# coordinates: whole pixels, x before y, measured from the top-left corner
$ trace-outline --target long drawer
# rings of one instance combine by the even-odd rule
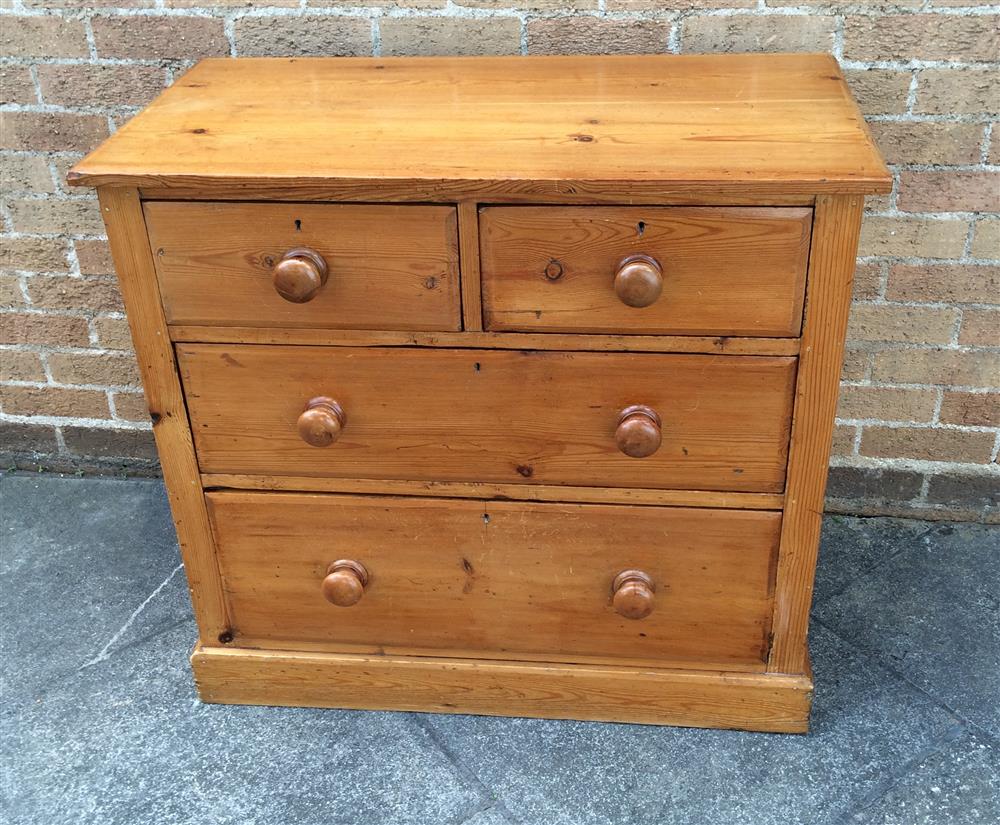
[[[175,202],[150,202],[143,206],[166,319],[171,324],[453,331],[461,330],[456,217],[454,207],[409,205]]]
[[[776,492],[783,490],[796,362],[794,358],[737,356],[238,345],[178,345],[177,354],[200,466],[204,472],[455,481],[517,482],[543,484]],[[327,421],[327,446],[314,446],[308,421]]]
[[[664,662],[697,667],[761,668],[770,624],[773,575],[781,521],[780,513],[602,505],[537,504],[224,491],[207,494],[236,645],[248,647],[376,652],[441,653],[453,656]],[[642,619],[624,617],[614,587],[623,570],[644,575],[647,588]],[[329,587],[340,602],[329,602]]]
[[[812,215],[809,208],[561,206],[487,207],[480,211],[483,299],[486,329],[502,331],[627,333],[653,333],[795,337],[800,331]]]

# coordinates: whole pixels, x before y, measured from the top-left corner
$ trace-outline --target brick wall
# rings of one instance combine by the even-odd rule
[[[841,60],[896,178],[892,195],[870,201],[863,234],[830,483],[830,509],[870,513],[907,513],[977,519],[996,517],[986,506],[1000,479],[1000,183],[1000,96],[996,6],[982,0],[901,0],[897,2],[820,0],[407,0],[95,0],[0,0],[0,82],[3,91],[0,388],[3,465],[155,472],[155,456],[123,313],[93,196],[64,186],[68,167],[203,55],[521,54],[631,52],[829,51]]]

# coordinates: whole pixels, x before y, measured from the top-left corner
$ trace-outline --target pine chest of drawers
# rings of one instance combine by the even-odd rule
[[[829,450],[863,196],[888,191],[890,180],[833,58],[820,55],[673,57],[209,60],[199,64],[70,173],[71,183],[97,187],[133,335],[201,636],[191,662],[205,701],[520,715],[793,731],[806,730],[812,688],[806,636]]]

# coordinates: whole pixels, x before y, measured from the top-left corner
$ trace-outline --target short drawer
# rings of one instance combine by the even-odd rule
[[[774,568],[781,520],[777,512],[586,505],[539,504],[225,491],[207,494],[236,646],[388,653],[443,653],[450,656],[668,662],[695,667],[762,669],[770,623]]]
[[[796,360],[776,357],[615,353],[188,344],[176,346],[200,466],[204,472],[455,481],[474,481],[766,492],[783,490]]]
[[[621,207],[484,207],[480,212],[483,306],[486,329],[511,331],[795,337],[800,331],[812,215],[809,208]]]
[[[453,331],[461,328],[456,219],[453,207],[338,204],[164,202],[145,202],[144,212],[167,323],[191,325]]]

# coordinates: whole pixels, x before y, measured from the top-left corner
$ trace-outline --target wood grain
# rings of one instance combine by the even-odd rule
[[[144,206],[167,322],[189,324],[432,330],[460,330],[461,320],[456,213],[452,207],[330,204],[146,202]],[[291,303],[276,293],[272,269],[288,250],[305,246],[319,253],[329,265],[328,280],[308,303]]]
[[[398,331],[232,327],[213,327],[197,325],[175,325],[170,328],[172,340],[185,343],[284,344],[291,345],[472,348],[528,350],[693,353],[743,355],[793,356],[799,353],[799,340],[795,338],[738,338],[719,336],[592,335],[571,334],[471,332],[459,333],[425,333]]]
[[[582,665],[459,660],[447,658],[374,656],[198,648],[191,657],[200,697],[204,702],[462,713],[675,725],[795,733],[807,732],[813,685],[806,677],[762,674],[733,674]]]
[[[457,212],[461,263],[461,275],[463,318],[463,330],[478,332],[483,330],[480,264],[478,208],[474,200],[459,203]]]
[[[390,357],[378,349],[234,346],[181,344],[177,352],[202,471],[334,477],[642,487],[779,493],[783,489],[795,359],[780,358],[598,353],[511,352],[470,350],[393,350]],[[656,409],[662,421],[663,443],[653,456],[636,460],[620,453],[614,437],[621,410],[638,402]],[[320,450],[302,443],[295,425],[306,401],[322,394],[338,400],[348,421],[335,445]]]
[[[432,58],[254,58],[205,60],[190,71],[70,172],[70,182],[90,185],[127,180],[132,185],[197,185],[207,194],[214,186],[235,184],[326,189],[332,180],[401,187],[433,181],[462,183],[467,198],[482,198],[473,191],[509,182],[530,186],[537,196],[612,183],[620,197],[634,181],[663,188],[679,184],[710,197],[716,187],[752,186],[802,192],[886,192],[892,182],[864,127],[835,60],[827,55],[766,55]],[[295,110],[295,128],[289,128],[288,111]]]
[[[128,319],[151,418],[162,471],[187,577],[201,641],[206,646],[219,645],[219,637],[230,632],[211,530],[206,510],[183,396],[158,292],[138,193],[133,189],[105,187],[98,191],[101,212],[106,226],[119,285],[128,313]]]
[[[798,377],[780,556],[776,586],[774,638],[768,669],[786,673],[804,673],[808,661],[807,635],[834,419],[839,391],[839,382],[863,205],[862,197],[819,197],[816,208],[815,239],[810,262],[809,286]]]
[[[817,191],[840,188],[839,184],[805,184],[768,182],[718,184],[709,191],[700,183],[641,181],[578,181],[567,187],[558,181],[533,182],[516,180],[457,180],[409,179],[379,180],[375,189],[369,180],[331,180],[321,188],[312,179],[214,180],[207,184],[180,175],[166,181],[154,176],[129,176],[130,185],[140,185],[140,196],[145,200],[210,200],[312,202],[422,203],[448,204],[465,201],[498,204],[593,204],[675,206],[813,206]]]
[[[234,489],[347,493],[375,495],[406,495],[501,500],[545,501],[575,503],[612,503],[642,506],[672,506],[759,510],[780,510],[785,496],[777,493],[754,493],[595,487],[548,486],[533,484],[503,484],[479,482],[454,482],[377,479],[328,478],[210,473],[201,476],[205,489]]]
[[[799,334],[812,213],[809,209],[682,207],[489,207],[480,211],[484,313],[486,329],[533,332],[592,332],[794,337]],[[662,292],[657,300],[640,308],[626,305],[616,293],[615,275],[623,261],[638,254],[653,257],[663,270]],[[551,266],[559,267],[556,278],[546,272]]]
[[[763,665],[771,610],[771,585],[781,519],[775,512],[499,502],[489,503],[433,499],[229,492],[207,494],[237,645],[291,650],[305,643],[321,643],[329,650],[391,653],[414,646],[453,656],[457,650],[479,657],[544,654],[552,661],[574,661],[576,656],[687,666]],[[617,614],[612,585],[617,573],[639,567],[657,583],[656,609],[639,622]],[[364,565],[369,578],[363,597],[347,611],[332,611],[321,590],[330,562],[343,557]]]

